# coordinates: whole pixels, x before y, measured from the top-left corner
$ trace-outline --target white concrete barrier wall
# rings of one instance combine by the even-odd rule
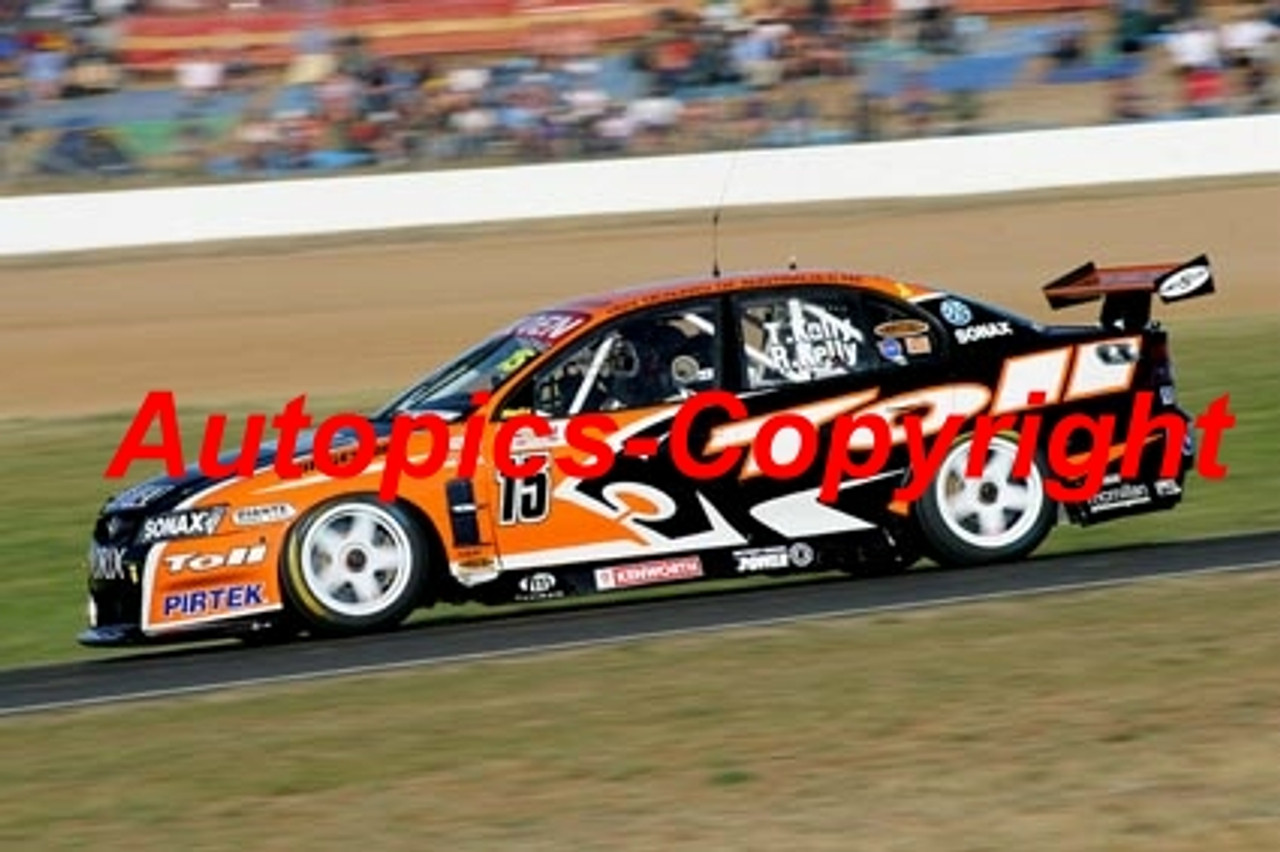
[[[304,179],[202,187],[113,191],[0,199],[0,255],[8,256],[246,238],[290,236],[589,215],[711,209],[725,190],[724,206],[964,195],[1201,177],[1280,173],[1280,114],[819,147],[768,150],[357,177]]]

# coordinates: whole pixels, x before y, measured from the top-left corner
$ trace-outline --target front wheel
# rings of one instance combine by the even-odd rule
[[[282,575],[286,595],[298,614],[316,631],[331,634],[364,632],[392,628],[402,622],[422,599],[427,577],[428,548],[421,527],[402,508],[367,497],[349,497],[323,504],[311,512],[292,530]]]
[[[950,449],[933,481],[918,502],[917,518],[932,555],[943,564],[964,566],[1019,559],[1031,553],[1043,541],[1055,523],[1057,506],[1045,491],[1046,473],[1042,459],[1036,455],[1025,477],[1014,477],[1013,469],[1018,450],[1018,443],[1001,435],[991,439],[980,477],[967,477],[966,472],[973,448],[971,436],[962,440]]]

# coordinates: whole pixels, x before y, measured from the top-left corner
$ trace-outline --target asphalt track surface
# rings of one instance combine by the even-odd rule
[[[228,643],[142,653],[66,664],[0,671],[0,716],[213,691],[229,688],[379,672],[428,665],[518,655],[733,628],[773,625],[815,618],[861,615],[1035,594],[1099,588],[1158,578],[1233,571],[1280,569],[1280,531],[1228,538],[1087,552],[968,570],[923,569],[888,578],[850,578],[826,575],[792,585],[735,589],[656,600],[628,600],[624,592],[609,602],[549,611],[532,608],[517,613],[413,624],[392,633],[342,640],[304,641],[278,646],[253,648]]]

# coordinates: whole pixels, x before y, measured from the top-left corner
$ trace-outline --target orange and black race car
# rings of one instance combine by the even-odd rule
[[[282,475],[279,443],[263,448],[250,475],[211,476],[196,469],[136,484],[108,501],[96,523],[89,555],[89,626],[79,641],[101,646],[232,633],[250,637],[371,631],[397,625],[415,609],[439,603],[532,601],[710,578],[841,569],[854,573],[903,570],[922,557],[962,565],[1021,558],[1036,548],[1060,518],[1083,524],[1176,506],[1194,454],[1190,428],[1155,430],[1134,444],[1136,398],[1152,399],[1145,417],[1188,428],[1190,420],[1177,406],[1167,333],[1150,318],[1153,295],[1169,302],[1212,293],[1215,280],[1203,255],[1183,265],[1080,268],[1043,288],[1052,308],[1102,299],[1101,320],[1092,325],[1043,325],[958,294],[870,275],[794,269],[675,282],[582,299],[520,319],[435,371],[364,420],[377,443],[367,466],[351,477],[322,472],[312,458],[314,433],[303,433],[289,454],[301,475]],[[440,449],[438,471],[401,478],[391,499],[380,498],[395,421],[429,414],[446,422],[447,454],[438,434],[414,433],[401,448],[415,464]],[[546,462],[523,476],[503,476],[491,448],[504,423],[534,414],[549,428],[517,434],[511,447],[518,459]],[[1088,498],[1064,498],[1048,459],[1055,451],[1063,466],[1087,455],[1103,467]],[[946,438],[928,466],[912,456],[911,418],[918,437]],[[1116,419],[1101,446],[1096,430],[1075,429],[1051,447],[1059,425]],[[851,414],[880,417],[887,429],[869,434],[846,428]],[[582,474],[592,450],[613,460],[604,473]],[[854,473],[830,482],[821,460],[834,458]],[[984,418],[998,427],[978,444],[974,425]],[[703,405],[690,417],[692,401],[711,398],[737,405]],[[899,489],[913,483],[919,496],[901,500]],[[329,436],[341,454],[343,435]],[[859,467],[879,452],[879,465]]]

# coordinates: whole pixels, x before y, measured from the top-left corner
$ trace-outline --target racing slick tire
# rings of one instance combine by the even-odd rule
[[[1013,467],[1018,451],[1018,442],[999,434],[991,440],[982,476],[972,478],[964,476],[972,446],[972,436],[965,437],[950,448],[935,476],[917,503],[916,516],[929,555],[942,565],[967,566],[1020,559],[1035,550],[1056,523],[1057,505],[1046,492],[1047,468],[1039,453],[1034,457],[1026,477],[1013,477]]]
[[[428,542],[419,524],[400,505],[384,503],[370,496],[342,497],[317,506],[291,530],[281,570],[282,587],[290,607],[313,632],[327,635],[360,633],[389,629],[399,625],[423,599],[428,577]]]

